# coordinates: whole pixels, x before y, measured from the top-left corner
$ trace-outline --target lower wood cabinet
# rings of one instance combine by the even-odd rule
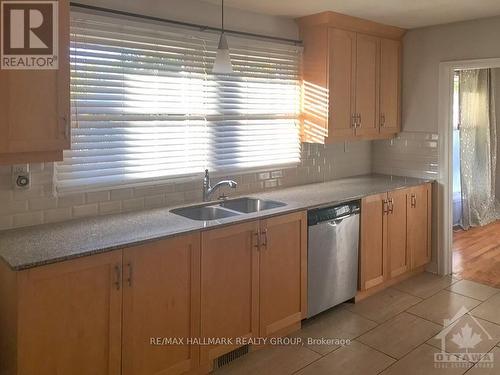
[[[245,338],[274,336],[284,334],[288,328],[297,326],[306,315],[307,287],[307,212],[299,212],[207,231],[202,233],[201,259],[201,337],[220,338]],[[201,363],[205,364],[239,346],[219,344],[201,347]]]
[[[201,337],[220,339],[229,338],[234,339],[238,337],[249,338],[258,336],[258,286],[259,281],[258,250],[259,244],[258,240],[259,226],[258,221],[228,226],[223,228],[206,231],[202,233],[201,267]],[[218,344],[201,346],[201,363],[208,363],[217,357],[239,347],[235,344],[231,345]]]
[[[275,217],[261,221],[261,236],[263,236],[262,244],[259,255],[260,284],[259,303],[260,337],[266,337],[278,334],[284,329],[299,323],[306,316],[307,298],[307,214],[303,212]]]
[[[200,233],[152,242],[142,246],[128,248],[123,250],[123,302],[122,375],[143,375],[180,374],[196,368],[199,362],[199,346],[188,344],[188,339],[199,338],[200,276]],[[151,339],[165,339],[174,339],[171,343],[158,341],[152,344]]]
[[[19,272],[13,272],[2,267],[2,282],[0,286],[0,375],[46,375],[63,374],[86,375],[113,375],[120,374],[121,363],[122,305],[121,274],[122,255],[121,250],[41,267]]]
[[[369,196],[362,199],[361,216],[360,229],[361,227],[360,244],[361,248],[360,255],[360,289],[365,290],[380,284],[386,279],[387,269],[387,248],[385,244],[384,228],[387,226],[387,218],[385,214],[385,204],[387,196],[387,193]]]
[[[409,189],[407,202],[408,218],[407,233],[409,253],[411,254],[411,265],[413,269],[427,264],[431,259],[431,218],[432,212],[431,208],[432,202],[432,195],[431,184],[417,186]]]
[[[0,262],[0,375],[54,375],[58,374],[87,375],[158,375],[207,372],[215,358],[238,347],[241,343],[205,345],[209,339],[246,338],[283,335],[291,328],[299,328],[301,320],[306,316],[307,244],[307,216],[304,211],[265,219],[237,224],[193,234],[178,236],[116,251],[93,255],[22,271],[13,271]]]
[[[431,256],[431,194],[432,186],[431,183],[386,193],[369,196],[362,199],[361,216],[361,237],[359,290],[365,291],[378,286],[383,287],[384,284],[420,268],[430,262]]]

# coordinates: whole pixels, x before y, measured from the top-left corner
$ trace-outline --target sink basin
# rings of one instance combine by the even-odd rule
[[[187,207],[175,209],[171,210],[171,212],[184,217],[194,220],[214,220],[226,218],[239,215],[239,213],[226,210],[220,208],[216,206],[196,206],[192,207]]]
[[[225,208],[243,213],[251,213],[281,207],[286,206],[286,204],[281,202],[269,200],[264,200],[256,198],[243,197],[238,199],[230,200],[220,203],[220,206]]]

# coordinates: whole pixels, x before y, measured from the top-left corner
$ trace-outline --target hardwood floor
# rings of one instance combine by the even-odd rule
[[[500,287],[500,221],[481,227],[474,228],[467,231],[459,230],[454,232],[453,237],[453,274],[461,278],[474,281],[495,287]]]

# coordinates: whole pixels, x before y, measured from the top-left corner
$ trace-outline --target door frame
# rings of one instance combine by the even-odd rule
[[[441,62],[439,66],[439,86],[438,109],[438,130],[439,148],[438,167],[438,209],[437,213],[438,223],[438,245],[437,258],[438,274],[443,275],[451,275],[453,270],[452,257],[453,233],[452,228],[453,212],[452,214],[453,204],[452,200],[453,174],[452,156],[453,148],[452,135],[453,107],[453,80],[454,70],[463,69],[500,68],[500,58],[489,58],[487,59],[479,59],[461,60]]]

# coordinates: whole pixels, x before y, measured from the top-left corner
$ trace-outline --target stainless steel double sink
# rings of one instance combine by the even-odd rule
[[[207,220],[215,220],[251,213],[258,212],[275,208],[286,206],[286,204],[282,202],[248,197],[244,197],[225,201],[218,203],[211,202],[203,205],[183,207],[171,210],[172,213],[194,220],[206,221]]]

